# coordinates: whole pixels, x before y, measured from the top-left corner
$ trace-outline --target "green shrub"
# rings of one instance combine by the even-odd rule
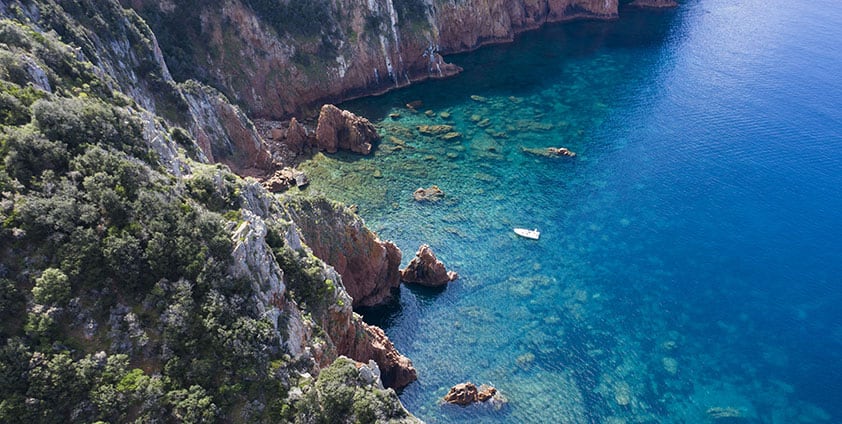
[[[63,306],[69,301],[71,290],[70,284],[67,276],[60,269],[52,268],[45,269],[40,277],[36,279],[35,284],[32,290],[33,297],[36,302],[43,305],[50,305]]]
[[[210,423],[214,422],[218,414],[218,409],[213,400],[201,386],[193,385],[188,389],[175,390],[166,394],[170,402],[174,407],[174,415],[180,422],[189,423]]]
[[[3,137],[6,153],[3,161],[8,174],[27,187],[31,187],[34,183],[33,178],[40,177],[43,171],[50,170],[60,174],[66,172],[68,165],[69,154],[64,144],[59,142],[46,139],[29,130],[11,130]]]
[[[137,119],[121,109],[110,106],[99,100],[79,97],[75,98],[58,98],[51,100],[38,100],[31,106],[37,128],[50,140],[64,142],[70,150],[75,151],[85,144],[91,145],[100,144],[114,147],[140,156],[145,150],[140,146],[143,142],[141,125]]]
[[[228,210],[238,209],[240,204],[239,193],[235,183],[235,177],[231,174],[225,173],[221,171],[217,171],[213,173],[207,172],[197,172],[186,180],[186,186],[191,197],[198,201],[210,210],[216,212],[220,212]]]
[[[9,318],[18,314],[24,305],[24,297],[17,288],[14,282],[4,278],[0,278],[0,328],[2,328],[2,323],[6,321]]]
[[[30,117],[28,108],[18,99],[9,93],[5,92],[0,92],[0,125],[22,125],[30,121]]]

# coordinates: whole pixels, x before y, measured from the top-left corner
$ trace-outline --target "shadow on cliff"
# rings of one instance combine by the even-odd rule
[[[681,15],[679,9],[655,10],[621,6],[620,19],[613,21],[580,21],[549,24],[541,29],[517,35],[515,42],[484,47],[472,52],[448,56],[446,60],[464,68],[462,73],[450,79],[425,81],[381,96],[360,99],[344,103],[340,106],[375,121],[383,120],[391,110],[411,102],[422,101],[425,109],[442,110],[464,102],[469,95],[481,93],[485,96],[529,96],[544,88],[548,79],[557,79],[569,64],[607,50],[626,49],[650,49],[654,46],[666,45],[673,36],[677,21]],[[642,71],[626,76],[627,84],[639,85],[652,77],[652,72]]]

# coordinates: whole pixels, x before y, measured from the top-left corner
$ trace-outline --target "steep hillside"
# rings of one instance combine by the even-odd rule
[[[323,104],[404,86],[415,80],[448,76],[459,71],[458,67],[445,63],[440,54],[469,50],[486,43],[511,40],[516,33],[551,22],[577,18],[616,18],[618,0],[370,0],[365,2],[345,0],[236,0],[180,1],[120,0],[144,17],[160,38],[165,55],[178,80],[197,79],[217,88],[255,117],[276,119],[296,115],[312,115]]]
[[[259,156],[238,157],[239,144],[255,132],[247,118],[215,91],[194,82],[177,86],[170,77],[151,31],[135,13],[107,0],[46,1],[0,2],[0,301],[0,422],[348,422],[416,422],[381,380],[398,388],[415,378],[410,361],[396,352],[380,330],[361,321],[338,273],[312,254],[287,203],[292,199],[273,196],[253,180],[244,180],[210,161],[259,161]]]

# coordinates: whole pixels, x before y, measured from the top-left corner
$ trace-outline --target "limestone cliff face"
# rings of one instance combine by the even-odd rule
[[[322,104],[379,92],[406,85],[416,80],[448,76],[458,72],[459,68],[445,63],[440,54],[469,50],[483,44],[511,40],[516,33],[550,22],[576,18],[615,18],[618,12],[618,0],[373,0],[366,1],[287,0],[283,2],[256,0],[212,0],[197,4],[190,2],[161,2],[149,0],[120,0],[145,17],[160,38],[166,57],[178,79],[195,78],[218,88],[257,118],[279,118],[302,114],[315,115]]]
[[[238,175],[260,176],[269,173],[275,165],[267,143],[261,138],[250,119],[237,107],[229,103],[225,96],[214,89],[193,81],[188,81],[179,87],[189,107],[190,117],[189,129],[194,136],[202,152],[208,161],[226,164]]]

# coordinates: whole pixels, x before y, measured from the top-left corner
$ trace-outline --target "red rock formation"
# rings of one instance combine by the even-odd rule
[[[401,280],[405,282],[418,284],[429,287],[440,287],[458,278],[458,274],[452,271],[448,272],[442,262],[437,259],[431,248],[427,245],[422,245],[408,266],[400,272]]]
[[[268,191],[276,193],[285,191],[291,187],[296,186],[300,188],[305,186],[310,182],[304,173],[289,167],[286,167],[279,170],[276,170],[272,176],[262,182],[263,187],[267,189]]]
[[[484,402],[493,398],[497,391],[494,387],[484,385],[479,389],[471,382],[457,384],[452,387],[448,393],[444,396],[443,400],[448,403],[464,406],[479,402]]]
[[[385,334],[379,327],[367,324],[363,321],[361,316],[353,312],[349,304],[341,305],[335,305],[329,309],[322,325],[333,345],[324,346],[327,350],[314,352],[317,360],[322,367],[326,366],[340,354],[361,362],[376,361],[381,371],[381,380],[384,386],[399,389],[404,387],[417,379],[417,374],[410,359],[400,354]]]
[[[308,133],[304,126],[298,122],[296,118],[292,118],[290,121],[284,138],[286,146],[291,150],[297,153],[303,152],[305,148],[309,146],[310,142]]]
[[[467,0],[460,2],[444,2],[438,6],[437,15],[440,37],[439,44],[447,51],[467,51],[484,44],[512,41],[517,33],[537,28],[548,22],[557,22],[579,18],[617,18],[618,0],[553,0],[533,1],[527,0],[511,1]]]
[[[333,105],[328,104],[321,108],[316,131],[316,139],[317,147],[330,153],[334,153],[339,149],[347,150],[366,155],[370,153],[372,147],[371,142],[379,140],[379,136],[374,126],[365,118],[360,117],[348,111],[340,109]]]
[[[402,254],[395,244],[388,241],[382,241],[366,227],[360,218],[342,205],[323,198],[303,198],[291,200],[288,204],[291,212],[299,226],[306,242],[316,256],[335,268],[342,277],[343,285],[352,298],[354,307],[379,305],[390,297],[392,289],[399,286],[399,268]]]
[[[381,369],[381,380],[384,386],[399,389],[404,387],[417,379],[417,373],[410,359],[400,354],[381,328],[367,324],[360,319],[354,319],[353,323],[354,327],[353,338],[344,339],[345,344],[336,347],[339,352],[358,361],[365,362],[373,359]]]

